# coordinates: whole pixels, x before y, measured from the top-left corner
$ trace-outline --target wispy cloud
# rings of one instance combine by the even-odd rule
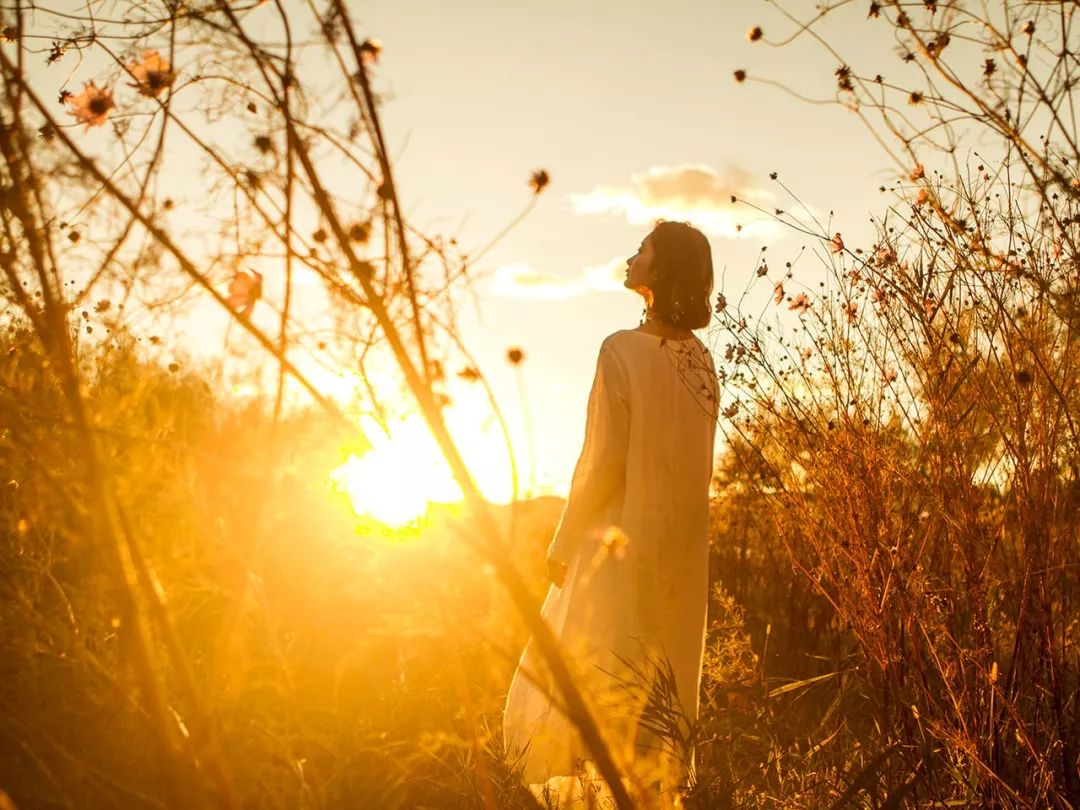
[[[552,299],[563,299],[579,294],[578,283],[574,280],[537,270],[523,263],[518,263],[500,267],[494,272],[490,289],[492,293],[514,297]]]
[[[585,293],[623,290],[627,256],[620,256],[599,265],[585,268],[575,277],[568,278],[537,270],[525,264],[519,263],[497,268],[493,275],[490,291],[495,294],[521,298],[564,299]]]
[[[569,195],[575,213],[583,214],[623,216],[631,225],[647,225],[659,218],[689,221],[711,235],[733,238],[741,227],[758,231],[776,226],[756,212],[740,204],[732,204],[731,196],[769,208],[775,197],[770,191],[756,184],[754,177],[742,169],[729,167],[719,172],[704,164],[685,164],[673,167],[655,166],[643,173],[632,175],[630,184],[623,186],[601,185],[589,192]]]

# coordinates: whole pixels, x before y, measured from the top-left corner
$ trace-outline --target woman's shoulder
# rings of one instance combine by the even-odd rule
[[[628,334],[637,330],[624,328],[615,331],[605,337],[601,343],[601,348],[611,345],[622,345],[627,339]]]
[[[599,349],[600,356],[610,354],[623,356],[646,347],[649,338],[642,338],[635,329],[619,329],[605,337],[601,343]]]
[[[625,328],[616,331],[607,336],[601,343],[601,349],[607,346],[614,347],[648,347],[661,344],[661,340],[658,335],[651,333],[643,333],[641,329],[631,328]],[[692,334],[689,338],[671,339],[666,342],[677,347],[686,346],[708,351],[701,339],[696,335]]]

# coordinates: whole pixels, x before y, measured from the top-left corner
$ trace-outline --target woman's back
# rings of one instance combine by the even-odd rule
[[[585,437],[566,506],[548,553],[568,563],[568,572],[562,588],[550,587],[542,609],[543,616],[580,667],[596,702],[605,706],[608,730],[617,726],[633,736],[632,724],[615,723],[619,691],[605,673],[623,670],[623,660],[640,664],[663,654],[671,664],[684,714],[696,718],[708,592],[708,491],[712,473],[718,394],[714,365],[707,349],[696,337],[678,340],[635,329],[624,329],[609,335],[601,345],[587,411]],[[524,766],[527,781],[539,782],[550,775],[568,774],[574,757],[586,755],[566,721],[529,679],[515,675],[507,699],[503,730],[509,748],[532,741]],[[534,673],[544,670],[530,641],[518,666]]]

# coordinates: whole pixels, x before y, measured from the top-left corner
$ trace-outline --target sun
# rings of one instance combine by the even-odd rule
[[[361,416],[361,426],[373,446],[363,454],[349,454],[345,462],[330,473],[330,485],[347,496],[352,509],[358,516],[376,521],[391,529],[398,530],[416,526],[424,517],[432,504],[459,504],[465,497],[421,415],[413,414],[389,425],[389,435],[371,417]],[[473,418],[448,412],[444,414],[449,428],[483,496],[493,502],[507,502],[511,496],[505,445],[500,448],[496,439]]]
[[[358,515],[372,518],[392,528],[406,527],[423,516],[432,502],[459,502],[463,495],[423,421],[415,416],[396,424],[389,437],[371,418],[362,417],[364,430],[374,446],[362,455],[350,454],[346,461],[331,473],[331,483],[346,494],[353,509]]]

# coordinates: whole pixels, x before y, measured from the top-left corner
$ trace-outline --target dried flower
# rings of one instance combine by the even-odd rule
[[[867,19],[880,17],[880,11],[881,7],[878,2],[871,2],[868,13]]]
[[[541,169],[534,172],[530,177],[529,184],[535,194],[540,194],[544,188],[548,186],[550,182],[550,176],[546,170]]]
[[[722,293],[718,293],[716,298],[715,311],[718,313],[722,312],[727,307],[726,297]]]
[[[848,301],[843,305],[842,310],[849,324],[853,324],[857,322],[858,309],[858,304],[854,301]]]
[[[882,376],[882,382],[886,384],[890,384],[896,381],[898,375],[896,369],[890,368],[883,371]]]
[[[69,113],[75,117],[78,122],[85,125],[84,131],[88,131],[90,127],[103,125],[107,119],[109,111],[115,107],[111,91],[98,87],[91,81],[86,83],[82,92],[76,95],[68,93],[66,97],[62,95],[63,101],[72,107]]]
[[[262,287],[263,275],[257,271],[239,271],[230,283],[227,304],[236,311],[240,317],[248,317],[252,311],[256,301],[262,297]]]
[[[789,310],[798,312],[801,314],[809,309],[810,303],[808,296],[805,293],[801,293],[793,299],[789,305]]]
[[[834,71],[837,78],[839,90],[853,92],[854,88],[850,78],[851,70],[848,65],[842,65]]]
[[[349,229],[349,236],[351,240],[360,243],[365,243],[369,240],[371,231],[371,226],[370,222],[358,222],[351,225]]]
[[[367,38],[359,47],[360,55],[362,62],[366,64],[377,63],[382,49],[382,44],[378,39],[372,38]]]
[[[830,243],[830,251],[835,254],[843,252],[845,246],[841,235],[838,231],[831,240]]]
[[[912,182],[915,182],[924,177],[924,168],[923,164],[919,163],[914,168],[910,173],[909,177]]]
[[[18,30],[13,26],[5,26],[0,33],[0,40],[7,42],[15,42],[18,38]]]
[[[929,191],[925,188],[921,188],[916,198],[914,205],[918,207],[928,202],[930,198]]]
[[[1035,30],[1035,25],[1033,21],[1029,20],[1025,24],[1023,28],[1023,33],[1030,37],[1034,34]]]
[[[783,301],[785,293],[784,288],[782,283],[778,282],[774,288],[774,295],[773,295],[775,303],[778,305]]]
[[[755,42],[761,39],[763,35],[763,32],[760,26],[755,26],[748,31],[747,35],[748,41]]]
[[[261,152],[265,154],[273,151],[273,143],[270,137],[266,135],[260,135],[255,137],[254,142],[255,147]]]
[[[734,71],[734,78],[737,83],[743,83],[747,77],[747,72],[743,69],[738,69]]]
[[[507,352],[507,358],[510,363],[514,365],[518,365],[524,360],[524,352],[518,347],[512,347]]]
[[[738,410],[738,402],[734,402],[722,411],[722,415],[727,418],[733,418],[737,414]]]
[[[65,53],[65,49],[64,44],[58,41],[53,41],[50,48],[49,54],[46,59],[46,64],[50,65],[62,59]]]
[[[161,91],[170,87],[175,78],[175,74],[172,70],[169,62],[161,57],[157,50],[143,50],[141,62],[128,64],[128,68],[135,80],[135,84],[128,85],[137,88],[142,95],[149,97],[156,97]]]
[[[313,241],[319,244],[325,243],[328,239],[328,235],[325,229],[319,228],[312,233],[311,237]]]
[[[879,267],[888,267],[896,263],[897,257],[894,249],[890,246],[881,246],[876,252],[874,256],[874,262]]]
[[[928,43],[928,50],[932,53],[939,54],[948,46],[951,41],[951,37],[948,33],[942,32],[937,38]]]
[[[996,62],[992,59],[987,58],[984,62],[983,71],[983,76],[988,78],[993,75],[996,71]]]
[[[923,94],[919,91],[913,91],[909,96],[908,103],[911,105],[917,105],[923,102]]]

